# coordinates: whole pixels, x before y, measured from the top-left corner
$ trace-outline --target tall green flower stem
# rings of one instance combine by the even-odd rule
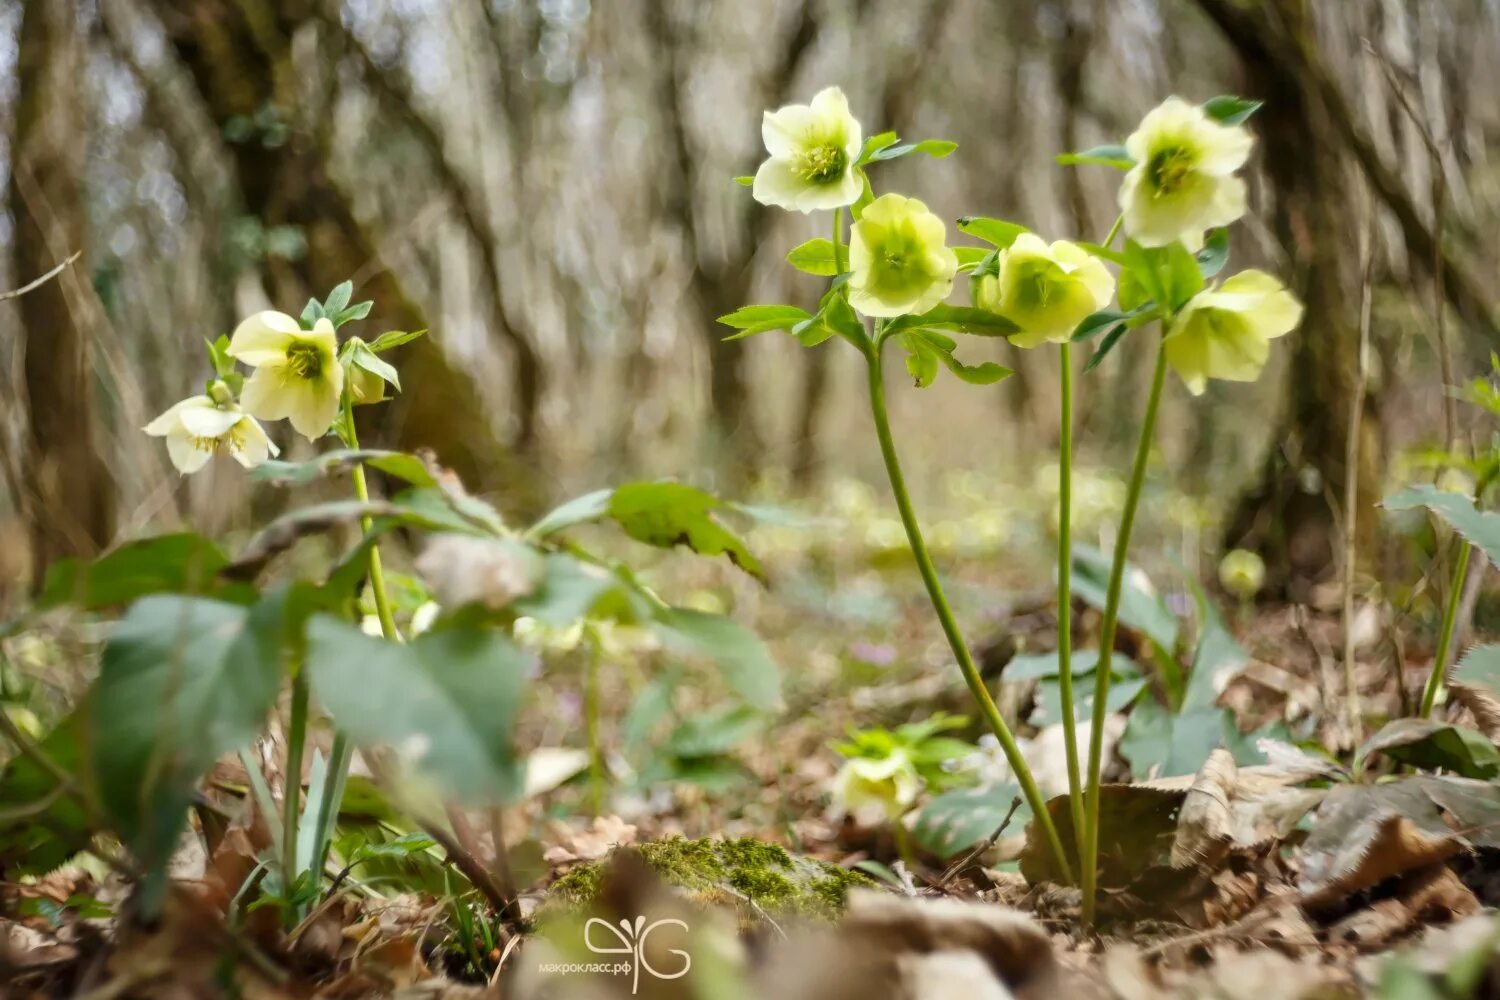
[[[1102,766],[1102,748],[1112,661],[1127,554],[1146,473],[1167,367],[1165,351],[1158,345],[1156,362],[1113,556],[1100,635],[1092,710],[1083,846],[1080,857],[1084,922],[1090,924],[1094,921],[1097,886],[1097,864],[1100,822],[1100,781]],[[1163,330],[1170,323],[1162,319]]]
[[[1467,579],[1468,569],[1473,546],[1460,537],[1460,548],[1455,561],[1445,605],[1440,635],[1432,670],[1425,685],[1418,715],[1424,719],[1429,717],[1435,705],[1437,696],[1445,682],[1446,666],[1456,625],[1458,610]]]
[[[1073,377],[1070,342],[1060,344],[1060,412],[1057,554],[1057,649],[1059,664],[1059,694],[1062,707],[1066,763],[1068,772],[1070,812],[1079,855],[1083,857],[1084,807],[1078,748],[1072,666],[1071,531],[1073,434]]]
[[[901,519],[916,563],[944,633],[971,693],[1000,744],[1039,827],[1043,831],[1064,880],[1073,881],[1071,866],[1043,797],[1009,727],[1001,716],[964,640],[941,584],[914,511],[896,450],[887,412],[881,360],[884,333],[877,324],[875,341],[865,348],[871,409],[883,458]]]
[[[600,692],[599,688],[603,645],[601,638],[590,626],[585,628],[585,655],[584,717],[588,752],[590,785],[589,793],[591,810],[596,817],[602,814],[607,781],[607,777],[600,731]]]

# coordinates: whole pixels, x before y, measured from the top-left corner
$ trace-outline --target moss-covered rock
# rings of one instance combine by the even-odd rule
[[[705,906],[724,906],[757,909],[770,916],[792,915],[827,920],[840,916],[849,888],[871,884],[864,875],[836,865],[796,855],[779,846],[748,838],[732,840],[674,838],[615,849],[633,851],[662,881],[686,893],[689,898]],[[599,861],[582,864],[558,878],[551,887],[552,901],[566,905],[585,905],[595,900],[614,852]]]

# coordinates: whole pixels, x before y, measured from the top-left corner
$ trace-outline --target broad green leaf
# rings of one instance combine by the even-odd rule
[[[868,137],[864,143],[857,164],[862,165],[870,160],[874,154],[893,145],[898,142],[898,134],[893,131],[887,131]]]
[[[652,625],[653,630],[668,649],[708,659],[719,665],[729,689],[749,707],[762,711],[773,711],[781,707],[780,672],[767,647],[752,631],[727,617],[685,608],[670,607],[657,610]]]
[[[1140,570],[1127,564],[1119,604],[1119,621],[1131,628],[1144,634],[1164,650],[1174,650],[1179,630],[1178,619],[1158,596],[1150,590],[1146,577]],[[1074,548],[1071,582],[1073,594],[1100,611],[1105,607],[1111,558],[1092,546],[1079,545]]]
[[[403,331],[388,331],[381,334],[369,344],[371,350],[378,353],[393,349],[423,336],[427,331],[423,329],[409,332]]]
[[[899,335],[899,342],[907,350],[906,367],[918,388],[924,388],[932,384],[938,371],[938,355],[928,343],[910,331]]]
[[[323,318],[325,314],[322,304],[314,298],[310,298],[299,317],[299,321],[304,329],[311,329],[318,319]]]
[[[62,793],[53,774],[26,754],[17,754],[0,770],[0,862],[11,876],[44,874],[58,867],[87,846],[91,834],[88,811],[75,795]],[[38,743],[40,750],[74,780],[86,794],[92,794],[96,786],[86,761],[92,729],[87,698]]]
[[[401,763],[432,779],[454,798],[468,804],[498,805],[513,800],[522,789],[523,769],[510,741],[532,658],[497,631],[463,626],[425,633],[407,646],[372,638],[353,625],[328,616],[316,616],[309,622],[306,669],[316,699],[359,747],[390,746]]]
[[[1123,711],[1136,701],[1146,686],[1146,679],[1130,669],[1129,660],[1119,667],[1112,661],[1111,682],[1106,701],[1108,713],[1112,715]],[[1039,682],[1035,707],[1028,718],[1030,724],[1038,728],[1064,721],[1064,711],[1059,683],[1056,678],[1047,678]],[[1091,718],[1094,694],[1094,673],[1092,669],[1087,675],[1074,674],[1073,707],[1075,720],[1085,722]]]
[[[737,329],[737,333],[727,336],[724,340],[734,340],[773,330],[789,330],[798,323],[811,318],[811,314],[800,308],[788,305],[753,305],[743,307],[718,319],[719,323]]]
[[[1067,166],[1088,165],[1103,165],[1122,170],[1128,170],[1136,164],[1123,145],[1112,144],[1098,146],[1079,152],[1058,154],[1055,158],[1056,163]]]
[[[254,479],[287,486],[304,486],[319,478],[349,469],[360,463],[419,487],[435,487],[439,483],[430,467],[422,458],[409,453],[371,449],[352,450],[340,449],[323,453],[310,460],[295,463],[275,460],[269,460],[252,469],[249,475]]]
[[[1222,95],[1213,98],[1203,104],[1203,110],[1208,116],[1225,125],[1239,125],[1251,117],[1264,103],[1260,101],[1250,100],[1234,96]]]
[[[1071,337],[1071,341],[1076,342],[1087,340],[1112,328],[1123,323],[1132,313],[1112,309],[1103,309],[1084,318],[1075,329]]]
[[[992,218],[967,216],[958,220],[958,227],[962,232],[991,244],[999,249],[1008,248],[1018,236],[1030,230],[1016,223]]]
[[[1229,254],[1229,241],[1228,232],[1225,227],[1218,227],[1211,231],[1203,247],[1194,256],[1201,274],[1205,279],[1214,277],[1223,270],[1227,263]]]
[[[1405,718],[1390,722],[1361,746],[1355,757],[1355,768],[1361,767],[1371,754],[1379,752],[1399,762],[1420,768],[1447,770],[1470,778],[1488,780],[1500,773],[1500,752],[1489,738],[1474,729],[1429,719]]]
[[[839,336],[858,346],[862,345],[865,339],[865,329],[858,316],[849,304],[841,290],[835,286],[823,297],[817,314],[796,324],[790,332],[804,347],[812,347],[822,343],[834,336]]]
[[[725,555],[730,561],[755,577],[764,580],[764,572],[758,560],[752,555],[738,536],[723,526],[714,516],[714,511],[728,506],[713,495],[685,484],[670,481],[630,483],[617,488],[610,498],[608,513],[631,538],[665,549],[683,544],[699,554],[708,556]]]
[[[816,238],[807,241],[789,252],[786,259],[795,268],[809,274],[826,277],[833,276],[840,272],[836,262],[834,243],[830,239]],[[841,250],[837,256],[843,261],[847,261],[847,253]]]
[[[1451,676],[1453,682],[1482,690],[1500,700],[1500,644],[1484,644],[1474,646],[1467,650],[1456,665]]]
[[[383,380],[399,392],[401,388],[398,371],[393,366],[380,358],[369,346],[362,343],[355,343],[353,347],[347,350],[348,363]]]
[[[658,674],[637,693],[630,706],[621,725],[621,736],[627,758],[637,760],[637,754],[644,746],[655,728],[671,711],[673,694],[681,677],[681,668],[672,666]]]
[[[509,607],[515,614],[534,618],[548,626],[567,627],[586,618],[617,621],[628,624],[641,622],[650,617],[654,609],[652,603],[630,582],[622,578],[619,573],[564,553],[548,553],[543,560],[544,570],[541,584],[533,593],[517,599]]]
[[[1127,271],[1149,298],[1173,312],[1204,288],[1205,281],[1196,258],[1178,242],[1161,247],[1142,247],[1133,241],[1127,241],[1125,253]],[[1122,293],[1121,306],[1128,309],[1138,308],[1141,303],[1132,301],[1128,305]]]
[[[1249,662],[1249,656],[1225,626],[1219,613],[1203,589],[1195,583],[1193,590],[1198,613],[1198,646],[1187,681],[1182,710],[1211,707],[1230,681],[1242,673]]]
[[[251,741],[261,730],[278,691],[283,665],[285,594],[275,594],[251,608],[200,598],[155,595],[137,602],[116,625],[104,649],[99,678],[91,692],[92,766],[98,781],[101,804],[123,842],[149,871],[158,872],[177,845],[197,783],[219,756]]]
[[[959,261],[959,271],[967,271],[976,268],[994,251],[983,247],[956,246],[951,248]]]
[[[330,318],[336,316],[347,307],[351,298],[353,289],[352,281],[346,280],[333,288],[322,304],[323,315]]]
[[[1012,835],[1022,830],[1030,818],[1030,812],[1016,785],[1006,783],[982,788],[966,788],[949,791],[935,797],[921,810],[913,831],[914,838],[920,847],[945,860],[972,848],[994,835],[1009,814],[1010,819],[1002,835]]]
[[[920,328],[985,336],[1007,336],[1020,329],[1012,321],[995,313],[979,308],[941,304],[920,315],[910,315],[898,317],[887,324],[886,331],[892,334],[905,330]]]
[[[44,609],[68,602],[85,610],[94,610],[127,603],[153,593],[177,593],[204,594],[214,589],[216,575],[228,565],[229,560],[213,542],[194,533],[179,533],[146,538],[126,543],[91,562],[72,559],[61,560],[49,567],[38,605]]]
[[[1060,673],[1059,655],[1055,652],[1016,655],[1002,670],[1001,677],[1003,682],[1011,683],[1057,677]],[[1084,649],[1074,651],[1071,660],[1073,675],[1077,677],[1092,673],[1098,661],[1098,650]],[[1128,659],[1116,655],[1112,660],[1112,674],[1120,672],[1122,664],[1130,664],[1130,673],[1139,673]]]
[[[545,515],[528,529],[528,537],[544,538],[558,531],[580,524],[596,521],[607,515],[611,498],[614,491],[610,489],[601,489],[568,500]]]
[[[957,143],[945,140],[925,140],[915,143],[886,146],[871,153],[868,158],[869,163],[896,159],[910,154],[919,153],[941,159],[951,154],[957,147]]]
[[[1444,491],[1430,484],[1423,484],[1405,489],[1385,499],[1382,504],[1386,509],[1398,512],[1422,507],[1435,514],[1469,542],[1483,551],[1492,563],[1500,562],[1500,514],[1477,510],[1472,499],[1459,493]]]
[[[1276,737],[1284,734],[1284,726],[1274,724],[1247,735],[1240,733],[1232,711],[1219,708],[1197,708],[1174,714],[1155,699],[1148,696],[1137,701],[1128,718],[1125,732],[1120,740],[1120,753],[1131,765],[1134,779],[1195,774],[1213,749],[1224,746],[1240,765],[1263,763],[1265,758],[1256,745],[1260,737]]]
[[[418,510],[392,502],[363,502],[351,500],[317,504],[291,512],[274,520],[249,542],[222,572],[225,577],[237,580],[253,580],[274,557],[289,549],[302,538],[361,523],[365,519],[374,519],[373,530],[382,531],[403,524],[434,530],[453,530],[454,526],[444,519],[437,519]]]
[[[672,755],[683,758],[695,758],[719,756],[728,752],[745,739],[764,728],[766,721],[764,714],[745,706],[731,706],[688,717],[678,724],[667,741],[666,749]]]

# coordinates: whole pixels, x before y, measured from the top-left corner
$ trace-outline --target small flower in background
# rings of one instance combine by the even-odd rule
[[[532,617],[523,616],[516,619],[512,627],[512,634],[517,643],[531,649],[560,653],[572,652],[580,647],[584,640],[584,622],[578,621],[564,627],[549,626]]]
[[[416,561],[415,567],[438,603],[444,607],[456,608],[469,604],[479,604],[491,610],[498,610],[531,593],[539,586],[544,571],[539,556],[527,546],[504,539],[487,539],[447,532],[433,537]]]
[[[1290,332],[1300,322],[1303,306],[1273,277],[1253,268],[1229,278],[1217,289],[1202,292],[1190,300],[1176,316],[1163,343],[1166,359],[1194,396],[1204,393],[1208,379],[1255,381],[1269,357],[1269,341]]]
[[[225,388],[222,403],[207,395],[194,396],[177,403],[146,426],[143,431],[150,436],[165,437],[171,463],[184,475],[200,471],[219,450],[225,451],[245,468],[254,467],[279,453],[257,421],[234,403]]]
[[[924,313],[940,303],[950,293],[958,265],[956,253],[945,245],[946,225],[919,200],[886,193],[869,204],[853,226],[850,247],[849,304],[868,317],[888,317]]]
[[[1449,467],[1443,470],[1438,477],[1435,485],[1441,491],[1459,494],[1468,497],[1473,497],[1477,485],[1474,476],[1462,469]]]
[[[849,730],[849,740],[833,748],[847,760],[833,779],[831,791],[835,806],[847,813],[869,812],[878,805],[889,820],[896,820],[912,807],[923,790],[940,791],[973,783],[970,772],[955,766],[974,755],[974,745],[942,734],[947,731],[964,728],[968,719],[939,712],[924,721],[902,725],[892,730],[880,726]]]
[[[832,87],[820,91],[809,105],[788,105],[763,115],[762,138],[770,157],[762,163],[753,180],[752,195],[760,203],[806,213],[822,209],[833,209],[853,204],[863,191],[863,182],[855,168],[863,142],[861,126],[850,112],[847,100],[840,88]]]
[[[914,804],[924,785],[909,755],[904,750],[894,749],[888,755],[880,758],[855,757],[846,761],[834,778],[831,792],[835,804],[845,813],[854,813],[868,806],[879,806],[889,818],[899,817]]]
[[[974,286],[975,305],[1003,316],[1021,328],[1008,339],[1021,348],[1032,348],[1046,342],[1066,342],[1083,319],[1110,304],[1116,281],[1101,261],[1073,243],[1061,240],[1048,244],[1034,234],[1024,233],[998,255],[998,274],[979,277]]]
[[[1217,123],[1199,107],[1172,96],[1148,113],[1124,145],[1134,164],[1118,192],[1126,232],[1144,247],[1164,246],[1180,240],[1192,252],[1203,247],[1205,230],[1231,223],[1244,215],[1247,207],[1245,182],[1233,174],[1247,162],[1254,140],[1244,127]]]
[[[1254,597],[1265,584],[1266,568],[1261,557],[1253,551],[1242,549],[1234,549],[1224,555],[1219,564],[1218,573],[1219,580],[1225,591],[1244,601]]]
[[[264,311],[244,320],[233,333],[227,351],[228,355],[256,369],[242,392],[242,404],[247,411],[263,420],[289,419],[296,431],[313,441],[325,434],[338,414],[345,373],[337,360],[337,338],[332,320],[319,318],[311,330],[303,330],[295,318],[278,312]]]

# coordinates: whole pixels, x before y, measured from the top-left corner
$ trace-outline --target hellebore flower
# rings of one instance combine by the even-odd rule
[[[1115,281],[1102,262],[1071,242],[1058,240],[1050,245],[1032,233],[1023,233],[998,256],[998,275],[984,275],[975,285],[975,305],[1013,321],[1020,329],[1008,338],[1019,347],[1031,348],[1046,342],[1066,342],[1083,319],[1109,304],[1114,292]]]
[[[1176,316],[1163,343],[1167,361],[1195,396],[1203,393],[1210,378],[1234,381],[1255,381],[1269,357],[1269,341],[1293,330],[1301,319],[1302,305],[1273,277],[1259,270],[1247,270],[1226,280],[1219,288],[1202,292],[1189,301]]]
[[[922,787],[922,781],[908,753],[899,749],[882,758],[856,757],[847,760],[833,780],[832,794],[835,802],[846,812],[854,812],[867,805],[879,805],[892,818],[900,816],[914,803]]]
[[[1218,575],[1221,584],[1227,592],[1243,600],[1249,600],[1261,589],[1265,582],[1266,568],[1263,559],[1255,552],[1244,549],[1234,549],[1224,555],[1218,567]]]
[[[1233,175],[1247,160],[1254,140],[1246,128],[1215,122],[1199,107],[1172,96],[1148,114],[1124,145],[1134,164],[1118,192],[1126,232],[1143,247],[1165,246],[1179,240],[1191,251],[1202,248],[1205,230],[1234,222],[1246,212],[1246,188],[1243,180]]]
[[[855,167],[863,142],[861,125],[850,113],[846,97],[838,87],[829,87],[819,92],[809,105],[790,105],[763,114],[762,137],[770,157],[757,170],[752,189],[753,198],[764,204],[807,213],[852,205],[863,191],[863,183]]]
[[[279,453],[257,421],[228,399],[221,405],[208,395],[197,395],[177,403],[146,426],[143,431],[150,436],[165,438],[171,463],[185,476],[203,468],[217,451],[224,450],[245,468],[252,468]]]
[[[244,320],[233,332],[227,354],[256,369],[243,388],[241,403],[246,410],[263,420],[289,419],[296,431],[313,441],[325,434],[338,414],[344,382],[344,372],[337,359],[337,337],[331,320],[320,317],[312,330],[303,330],[295,319],[279,312],[265,311]]]
[[[950,292],[957,269],[957,255],[945,245],[945,225],[921,201],[896,194],[886,194],[870,202],[852,228],[850,256],[849,304],[866,316],[885,317],[924,313],[941,302]]]

